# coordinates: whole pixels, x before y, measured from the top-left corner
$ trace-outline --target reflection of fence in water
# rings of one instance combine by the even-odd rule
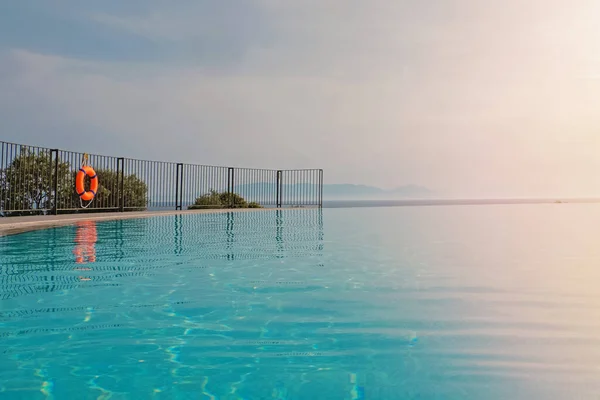
[[[180,215],[104,222],[100,224],[82,223],[77,226],[28,233],[24,244],[30,249],[25,258],[21,251],[10,251],[18,237],[5,237],[0,242],[0,253],[4,255],[0,261],[0,300],[8,299],[43,292],[51,292],[85,287],[120,286],[120,280],[153,274],[162,269],[186,264],[196,268],[211,267],[216,260],[260,260],[294,258],[314,258],[315,263],[323,263],[323,218],[321,209],[282,209],[259,211]],[[81,271],[92,270],[87,263],[95,263],[93,269],[94,274],[84,277],[73,274],[73,269]],[[65,246],[65,235],[72,231],[69,245]]]
[[[170,252],[179,255],[192,254],[204,259],[240,259],[290,257],[321,254],[323,249],[323,218],[321,209],[282,209],[276,210],[249,212],[234,212],[154,218],[136,221],[145,235],[139,237],[149,242],[155,248],[171,249]]]

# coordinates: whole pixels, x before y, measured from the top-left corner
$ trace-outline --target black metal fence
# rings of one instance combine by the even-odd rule
[[[0,212],[2,216],[54,213],[61,213],[174,209],[200,208],[293,207],[322,206],[323,171],[319,169],[295,170],[275,170],[223,167],[143,160],[97,155],[9,143],[0,141]],[[98,192],[91,203],[81,201],[75,189],[75,178],[84,160],[96,171],[99,182]],[[86,190],[90,186],[86,178]]]

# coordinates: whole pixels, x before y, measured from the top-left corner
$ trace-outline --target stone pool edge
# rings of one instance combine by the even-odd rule
[[[104,213],[95,214],[91,213],[81,214],[46,215],[30,216],[4,217],[0,218],[0,237],[4,236],[13,235],[38,230],[72,225],[80,221],[105,221],[156,217],[186,214],[208,214],[236,212],[263,212],[281,210],[281,208],[264,208],[260,209],[218,209],[196,210],[143,211],[141,212],[126,212]],[[305,208],[298,208],[298,210],[310,209],[314,207],[307,207]]]

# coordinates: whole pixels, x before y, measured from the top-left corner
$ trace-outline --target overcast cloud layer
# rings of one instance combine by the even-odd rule
[[[600,113],[600,2],[543,0],[493,2],[474,0],[388,1],[329,0],[179,1],[175,3],[155,0],[84,2],[73,0],[46,2],[20,0],[0,3],[0,140],[113,155],[219,165],[276,168],[325,168],[326,183],[366,183],[386,188],[412,183],[427,186],[446,197],[600,196]]]

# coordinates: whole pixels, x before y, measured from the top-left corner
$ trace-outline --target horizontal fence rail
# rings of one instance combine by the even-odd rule
[[[143,160],[97,155],[17,144],[0,141],[0,216],[92,212],[155,210],[175,209],[180,210],[186,209],[288,207],[322,207],[323,169],[291,170],[277,170],[225,167]],[[82,201],[76,190],[76,177],[83,165],[91,166],[97,174],[99,186],[93,202]],[[85,189],[90,191],[90,180],[85,178]]]

